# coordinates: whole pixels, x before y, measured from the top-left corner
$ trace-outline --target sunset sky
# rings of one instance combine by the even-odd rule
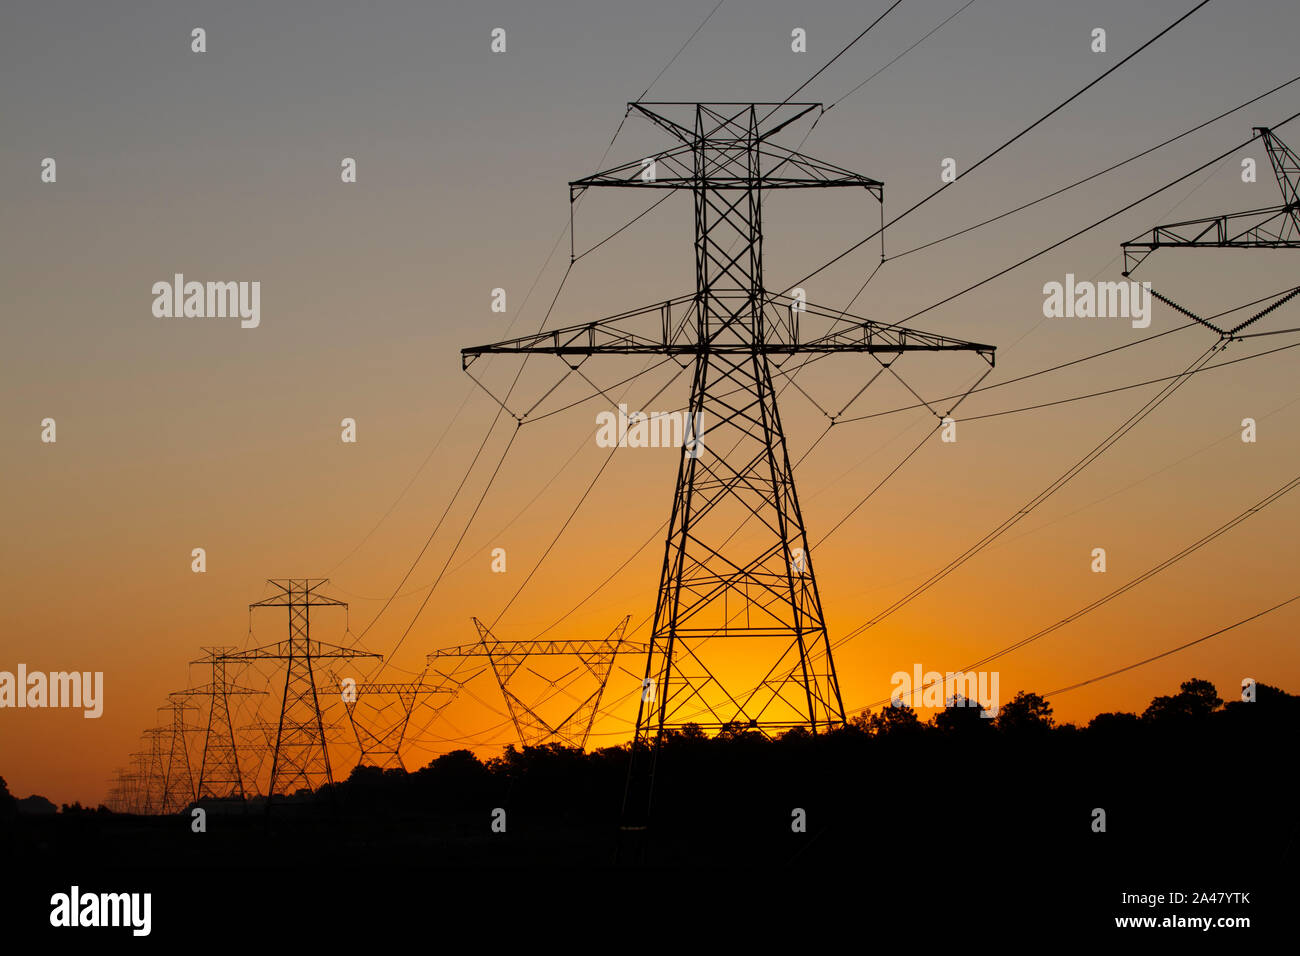
[[[205,681],[200,646],[266,644],[286,636],[284,612],[247,609],[271,593],[266,578],[325,577],[349,613],[322,612],[312,637],[362,645],[390,659],[389,681],[420,671],[430,650],[476,639],[471,616],[494,622],[499,638],[534,638],[641,548],[626,568],[547,636],[603,637],[627,614],[633,641],[647,638],[677,464],[675,449],[620,449],[523,591],[515,596],[609,455],[594,440],[602,398],[520,428],[487,495],[479,500],[516,426],[503,415],[419,564],[376,620],[445,511],[498,410],[461,370],[459,349],[537,331],[568,267],[568,181],[595,172],[622,116],[706,16],[714,2],[328,3],[307,15],[256,3],[12,4],[0,33],[0,289],[0,438],[4,439],[0,669],[103,671],[106,703],[98,721],[73,710],[0,710],[0,772],[13,793],[98,803],[171,692]],[[1296,476],[1300,352],[1287,351],[1198,375],[1076,479],[948,579],[835,653],[846,708],[888,698],[894,671],[955,670],[1061,619],[1187,546]],[[1216,340],[1199,326],[1093,361],[972,396],[959,410],[958,442],[928,444],[819,547],[818,543],[935,424],[926,408],[837,425],[799,467],[799,489],[832,641],[861,625],[1026,504],[1160,390],[1159,384],[1035,411],[961,421],[1175,374]],[[1036,0],[981,0],[857,91],[849,92],[960,7],[965,0],[908,0],[797,97],[830,104],[802,151],[885,182],[885,216],[896,215],[937,187],[944,157],[965,169],[1186,12],[1193,0],[1044,4]],[[1052,118],[886,233],[891,256],[1012,208],[1133,155],[1294,77],[1295,3],[1216,0]],[[1121,278],[1120,244],[1158,224],[1277,204],[1281,197],[1259,142],[1084,236],[909,323],[913,327],[999,346],[991,385],[1169,330],[1187,321],[1158,303],[1148,330],[1119,319],[1044,319],[1045,282]],[[1128,595],[995,663],[1004,701],[1019,689],[1047,692],[1151,656],[1296,596],[1298,494],[1290,495]],[[883,266],[851,311],[886,322],[912,314],[1109,214],[1300,110],[1300,82],[1134,163],[1015,216]],[[781,101],[889,5],[840,0],[724,2],[647,95],[647,100]],[[1212,680],[1229,700],[1246,676],[1300,693],[1299,602],[1188,651],[1053,699],[1057,720],[1084,722],[1099,711],[1141,709],[1191,676]],[[573,266],[545,328],[575,324],[693,292],[691,199],[680,194]],[[812,190],[775,196],[764,207],[766,287],[778,293],[876,228],[880,210],[865,193]],[[1295,286],[1300,251],[1159,250],[1133,276],[1197,314],[1210,315]],[[516,739],[494,680],[484,673],[403,752],[409,769],[460,746],[491,756]],[[261,282],[261,326],[244,330],[237,319],[155,318],[151,286],[178,273],[194,280]],[[974,355],[905,355],[894,368],[927,400],[963,391],[985,371]],[[659,197],[638,190],[596,190],[576,211],[577,251],[592,247]],[[862,354],[818,362],[798,382],[823,407],[842,406],[878,366]],[[810,301],[842,310],[880,259],[875,240],[804,284]],[[635,716],[638,678],[615,670],[590,745],[625,742]],[[660,369],[612,390],[636,410],[682,408],[690,381]],[[828,420],[793,388],[780,404],[792,458],[801,457]],[[603,165],[634,161],[669,146],[661,129],[629,117]],[[530,359],[509,405],[527,408],[566,371],[558,358]],[[884,375],[845,415],[852,418],[916,403],[899,380]],[[605,356],[583,368],[606,389],[644,368],[644,358]],[[503,396],[520,365],[510,356],[476,362],[474,375]],[[1300,341],[1295,332],[1231,343],[1215,361],[1233,360]],[[1294,301],[1251,328],[1261,333],[1300,326]],[[276,681],[267,665],[240,681],[272,690],[261,715],[277,714]],[[339,722],[335,775],[351,769],[346,724]],[[566,383],[542,410],[585,394]],[[357,183],[339,181],[343,157],[357,159]],[[193,27],[207,29],[207,53],[190,52]],[[1089,50],[1095,27],[1107,29],[1108,53]],[[793,28],[807,29],[808,52],[790,51]],[[358,442],[340,442],[343,418],[357,420]],[[508,572],[491,573],[494,547],[507,549]],[[43,158],[57,160],[57,183],[40,181]],[[1240,440],[1244,417],[1257,419],[1258,442]],[[494,27],[509,37],[504,55],[489,51]],[[57,443],[41,443],[44,418],[57,420]],[[1258,161],[1258,182],[1240,180],[1245,157]],[[1090,571],[1095,547],[1106,548],[1107,573]],[[489,309],[496,287],[507,290],[506,314]],[[202,547],[208,570],[191,572],[191,550]],[[1277,132],[1300,148],[1300,121]],[[576,663],[537,665],[553,677]]]

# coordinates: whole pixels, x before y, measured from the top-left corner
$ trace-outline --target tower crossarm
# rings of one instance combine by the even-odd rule
[[[760,190],[839,187],[865,188],[879,200],[883,198],[883,182],[774,143],[772,136],[791,124],[823,108],[820,103],[727,103],[701,104],[692,129],[674,121],[667,115],[678,107],[694,104],[638,102],[628,104],[629,112],[645,117],[675,137],[679,145],[570,182],[571,199],[591,187],[628,187],[654,189]],[[715,150],[706,164],[696,162],[701,146]],[[756,114],[761,109],[765,114],[760,120]]]
[[[1164,247],[1199,248],[1300,248],[1300,204],[1293,203],[1157,226],[1143,235],[1122,244],[1125,260],[1123,275],[1127,276],[1156,249]]]
[[[249,688],[234,684],[223,685],[209,682],[186,689],[183,693],[189,696],[210,696],[223,694],[228,695],[265,695],[268,691]]]
[[[478,641],[439,649],[429,654],[427,659],[461,658],[524,655],[594,655],[616,649],[621,652],[645,654],[649,647],[643,643],[603,639],[599,640],[574,639],[549,641],[539,640],[528,640],[488,642]]]
[[[357,694],[395,695],[410,694],[422,695],[424,694],[455,693],[459,685],[455,684],[451,686],[430,683],[422,681],[399,683],[357,683],[354,689]],[[336,687],[342,687],[341,682],[335,681]]]
[[[313,640],[309,641],[285,640],[253,648],[229,653],[223,656],[229,661],[246,661],[272,659],[294,659],[303,656],[303,645],[309,646],[309,657],[317,659],[339,659],[362,658],[382,659],[382,654],[365,651]]]
[[[1124,259],[1123,275],[1127,276],[1158,247],[1199,248],[1300,248],[1300,158],[1268,127],[1256,127],[1253,132],[1263,142],[1282,197],[1282,203],[1274,206],[1156,226],[1150,231],[1122,244]]]
[[[765,335],[759,344],[716,337],[701,344],[700,326],[694,320],[697,310],[697,297],[687,295],[583,324],[462,349],[462,366],[467,369],[482,354],[550,354],[568,358],[615,354],[639,355],[695,356],[704,351],[720,355],[856,352],[865,353],[900,353],[908,351],[972,351],[993,364],[996,347],[868,319],[808,303],[797,303],[788,296],[768,292],[764,295]],[[799,332],[801,322],[806,334],[811,324],[819,323],[818,331],[802,341]],[[713,296],[719,302],[729,298],[726,293]],[[730,296],[738,299],[744,296],[738,292]]]

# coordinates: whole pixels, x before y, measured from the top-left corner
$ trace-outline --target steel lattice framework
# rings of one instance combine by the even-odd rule
[[[241,770],[230,699],[231,695],[249,695],[266,693],[237,685],[227,672],[228,654],[236,652],[238,648],[231,647],[203,647],[204,656],[191,663],[209,665],[210,675],[209,683],[187,690],[188,695],[209,697],[209,704],[198,778],[196,785],[196,800],[206,797],[246,799],[247,795]]]
[[[147,812],[149,788],[149,755],[145,753],[134,753],[129,755],[132,763],[132,769],[126,773],[124,780],[127,787],[125,801],[127,808],[127,812],[138,814]]]
[[[141,737],[148,741],[149,748],[147,752],[131,755],[137,762],[137,771],[141,778],[141,789],[138,799],[138,812],[145,814],[155,814],[161,812],[166,776],[166,758],[162,742],[164,737],[171,737],[172,727],[157,727],[146,729]]]
[[[1263,248],[1300,248],[1300,158],[1268,127],[1255,127],[1254,132],[1262,139],[1283,199],[1281,205],[1157,226],[1148,233],[1122,244],[1125,262],[1123,275],[1127,276],[1156,249],[1165,247],[1258,249]]]
[[[814,103],[636,103],[628,106],[677,141],[652,161],[638,160],[570,183],[571,201],[589,189],[606,187],[686,190],[693,194],[695,286],[693,295],[586,324],[462,351],[465,366],[487,353],[547,353],[560,355],[573,369],[594,354],[663,354],[694,363],[688,424],[692,432],[682,449],[638,714],[625,818],[648,815],[654,760],[642,756],[666,729],[693,724],[716,732],[752,729],[769,733],[800,726],[816,731],[844,723],[845,715],[773,384],[774,359],[838,352],[872,353],[886,365],[906,351],[975,351],[992,365],[994,347],[903,328],[813,306],[763,287],[762,202],[768,190],[851,187],[883,202],[883,183],[775,144],[774,135],[821,107]]]
[[[266,756],[274,751],[276,738],[279,731],[279,724],[255,716],[250,722],[236,729],[237,736],[241,738],[240,751],[242,757],[241,772],[250,790],[260,793],[260,781],[265,763]]]
[[[166,760],[161,787],[159,810],[163,814],[183,810],[195,797],[195,780],[190,760],[187,734],[198,729],[185,722],[185,712],[197,709],[189,701],[189,691],[168,694],[168,704],[158,709],[171,711],[171,730],[169,751]]]
[[[226,661],[281,660],[286,661],[286,676],[267,792],[268,804],[277,793],[290,794],[300,788],[315,789],[333,781],[313,662],[330,659],[381,658],[378,654],[310,639],[310,613],[312,608],[347,607],[346,603],[318,593],[328,579],[267,579],[280,592],[270,598],[250,604],[250,608],[282,607],[288,610],[289,634],[287,640],[224,655]]]
[[[395,768],[406,769],[400,753],[413,711],[420,699],[446,694],[446,699],[432,706],[434,720],[452,702],[464,682],[437,671],[431,676],[425,671],[414,681],[398,683],[358,682],[346,687],[342,679],[335,678],[334,683],[342,698],[359,750],[357,765],[371,765],[384,769]],[[399,708],[395,717],[381,717],[394,704],[392,700],[374,707],[373,713],[364,719],[357,713],[363,698],[372,703],[371,698],[393,697]]]
[[[585,639],[502,641],[476,617],[472,619],[479,636],[477,642],[440,649],[429,655],[430,659],[487,657],[496,678],[522,746],[539,746],[553,742],[569,747],[585,748],[616,657],[620,651],[646,653],[646,646],[624,641],[624,637],[631,615],[623,618],[605,638],[597,640]],[[511,680],[529,656],[563,656],[576,657],[596,683],[595,688],[563,719],[554,722],[546,719],[510,689]],[[531,671],[553,687],[570,677],[573,671],[553,680]]]

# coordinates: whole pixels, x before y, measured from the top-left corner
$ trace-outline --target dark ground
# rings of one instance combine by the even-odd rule
[[[86,811],[36,816],[4,811],[0,845],[12,885],[1,903],[6,940],[41,931],[90,944],[130,932],[122,929],[49,929],[50,895],[76,884],[88,891],[147,890],[153,894],[153,941],[308,939],[324,942],[421,934],[450,946],[453,932],[569,937],[578,925],[664,942],[702,924],[719,934],[844,939],[864,948],[882,934],[971,949],[1045,932],[1043,939],[1132,934],[1143,940],[1213,940],[1220,946],[1265,939],[1300,917],[1293,895],[1298,847],[1294,780],[1300,734],[1300,698],[1282,696],[1204,714],[1098,719],[1087,729],[963,720],[947,727],[879,722],[820,737],[670,739],[660,758],[653,823],[641,862],[615,861],[627,753],[533,748],[485,763],[459,751],[411,774],[362,769],[332,790],[265,808],[207,804],[207,832],[192,833],[189,814],[145,817]],[[1251,929],[1115,929],[1115,916],[1250,916]],[[1122,905],[1121,893],[1186,893],[1182,905]],[[1192,903],[1194,893],[1249,892],[1249,902]],[[791,832],[793,809],[806,810],[807,833]],[[491,832],[492,810],[506,809],[506,833]],[[1093,832],[1093,808],[1106,810],[1106,832]]]

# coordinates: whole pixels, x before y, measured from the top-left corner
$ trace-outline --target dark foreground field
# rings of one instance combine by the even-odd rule
[[[879,718],[831,735],[708,739],[677,735],[666,742],[659,764],[653,819],[640,860],[619,842],[619,813],[626,771],[627,751],[532,748],[483,763],[467,752],[452,753],[413,773],[360,769],[333,789],[265,806],[207,803],[206,833],[193,833],[191,812],[165,817],[72,811],[42,816],[6,814],[2,839],[7,874],[17,877],[3,905],[9,932],[48,930],[50,895],[76,884],[84,891],[150,891],[156,939],[247,939],[273,928],[337,940],[375,930],[431,929],[430,922],[487,920],[499,932],[541,915],[644,926],[688,912],[729,933],[844,927],[857,934],[970,927],[1013,936],[1043,927],[1067,934],[1116,933],[1115,916],[1248,916],[1252,929],[1190,930],[1227,944],[1279,928],[1295,913],[1288,902],[1298,857],[1294,771],[1300,738],[1299,698],[1277,695],[1213,711],[1099,718],[1086,729],[959,719],[936,726]],[[1156,907],[1122,902],[1122,894],[1167,894]],[[504,810],[505,833],[492,831],[497,809]],[[1096,830],[1097,809],[1105,811],[1105,830]]]

